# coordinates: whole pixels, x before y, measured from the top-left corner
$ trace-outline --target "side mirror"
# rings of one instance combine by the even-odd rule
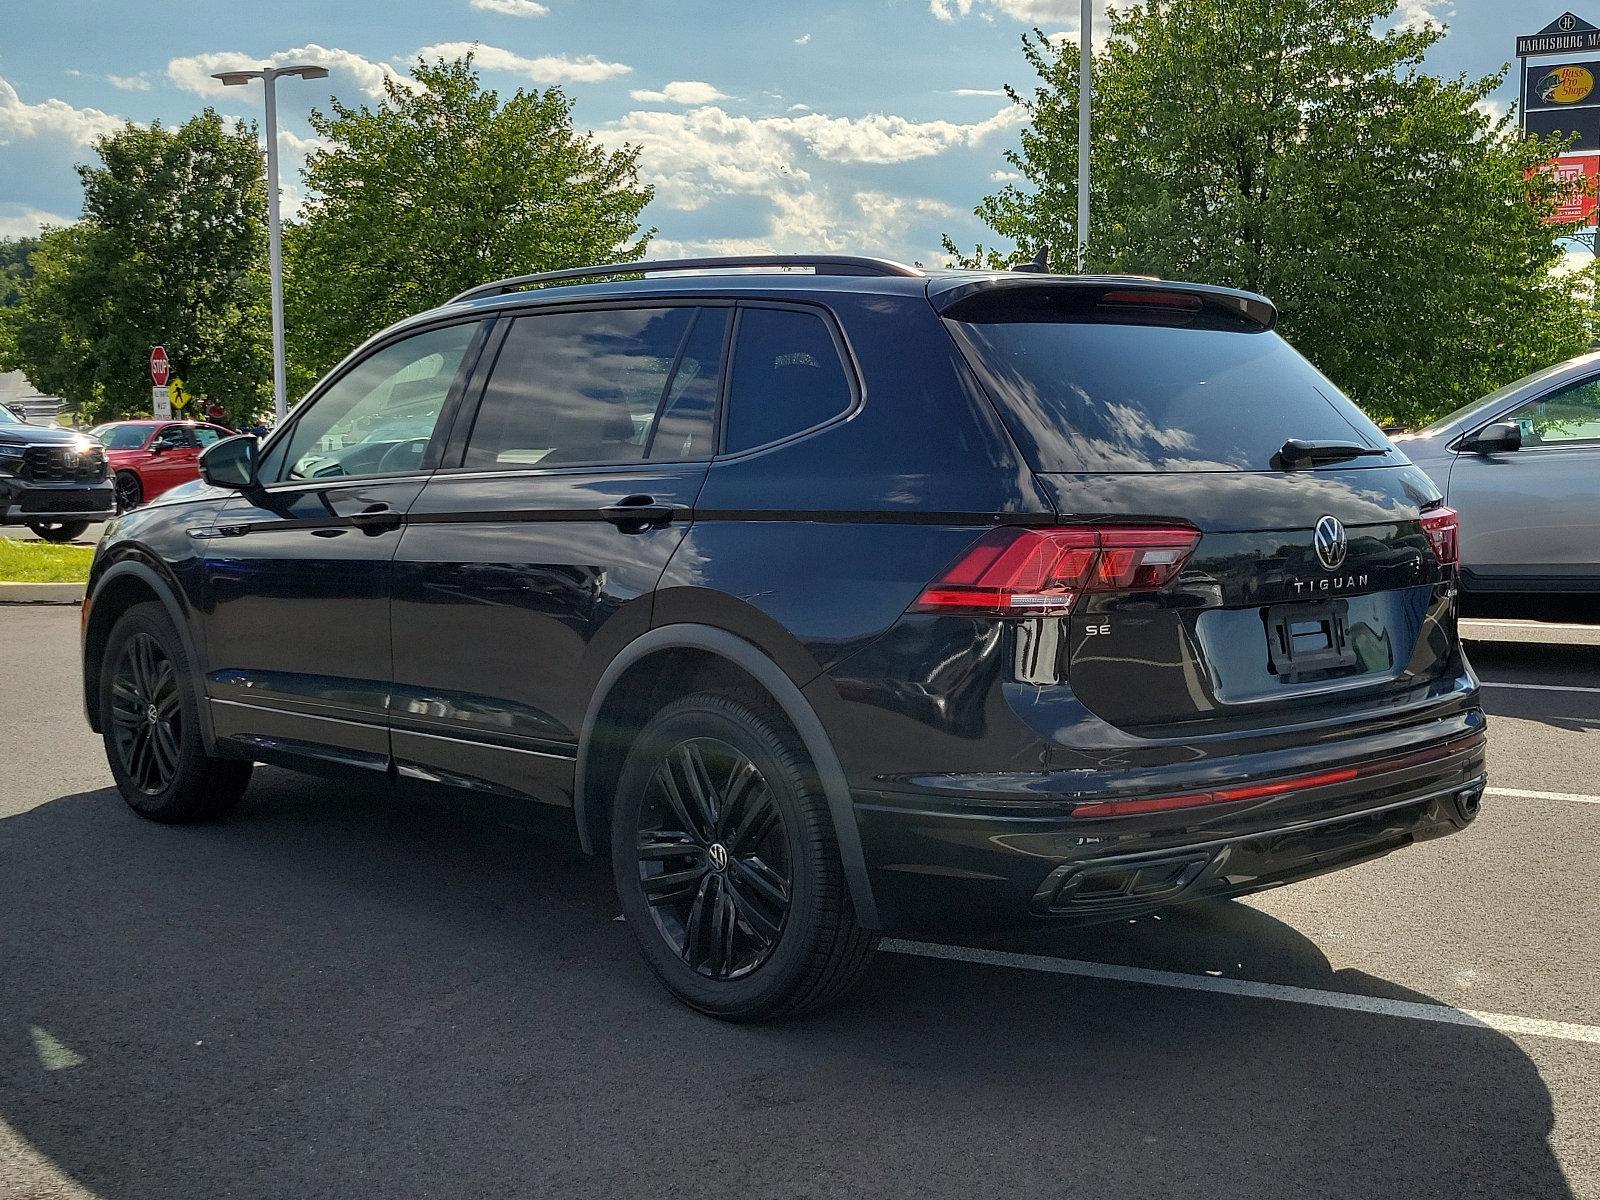
[[[252,435],[239,435],[218,441],[203,451],[198,459],[201,478],[210,485],[241,491],[250,491],[257,487],[258,444]]]
[[[1489,454],[1520,450],[1522,443],[1521,427],[1516,422],[1504,421],[1490,424],[1463,442],[1460,449],[1481,454]]]

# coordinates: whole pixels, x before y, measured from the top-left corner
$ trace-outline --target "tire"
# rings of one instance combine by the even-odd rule
[[[29,527],[40,539],[54,543],[67,543],[74,540],[88,529],[89,521],[72,521],[70,522],[46,522],[30,523]]]
[[[235,806],[247,787],[254,764],[249,762],[217,759],[206,754],[200,732],[197,694],[183,644],[163,604],[152,601],[133,606],[117,620],[109,635],[100,668],[100,720],[107,757],[115,782],[125,801],[138,815],[164,823],[194,822],[220,816]]]
[[[139,507],[143,502],[144,497],[141,479],[133,472],[124,470],[116,473],[114,481],[114,492],[117,511],[123,513]]]
[[[832,1002],[859,978],[876,945],[876,937],[859,926],[850,900],[827,803],[799,740],[763,701],[706,692],[668,704],[640,731],[619,778],[612,814],[612,860],[622,911],[650,968],[677,999],[714,1018],[742,1022],[790,1017]],[[704,808],[695,797],[710,795],[713,802]]]

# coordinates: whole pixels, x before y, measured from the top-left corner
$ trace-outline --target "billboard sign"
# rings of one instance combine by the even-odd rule
[[[1567,11],[1536,34],[1516,38],[1516,55],[1521,58],[1537,55],[1569,53],[1600,50],[1600,28]]]
[[[1600,104],[1600,93],[1596,93],[1596,78],[1600,73],[1600,61],[1590,61],[1524,66],[1527,73],[1527,105],[1530,110],[1538,110]]]
[[[1597,198],[1597,185],[1600,181],[1600,154],[1565,154],[1544,166],[1543,170],[1553,173],[1562,185],[1562,198],[1557,208],[1547,219],[1547,223],[1567,225],[1577,222],[1584,228],[1596,226]]]

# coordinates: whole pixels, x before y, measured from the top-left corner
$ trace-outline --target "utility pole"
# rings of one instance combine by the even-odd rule
[[[1090,153],[1092,86],[1093,22],[1094,0],[1081,0],[1079,90],[1078,192],[1076,221],[1077,237],[1076,271],[1081,275],[1084,271],[1089,238],[1090,218]]]
[[[314,65],[296,65],[287,67],[223,72],[211,76],[228,86],[244,85],[257,78],[263,80],[265,96],[265,120],[269,234],[269,254],[273,372],[274,421],[280,423],[286,414],[286,379],[284,318],[283,313],[280,202],[275,82],[279,76],[296,76],[309,80],[326,78],[329,73],[326,68]]]

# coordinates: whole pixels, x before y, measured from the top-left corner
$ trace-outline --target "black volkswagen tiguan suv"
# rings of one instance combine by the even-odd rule
[[[871,259],[820,256],[627,264],[496,281],[381,333],[341,362],[259,449],[250,437],[218,442],[202,459],[203,479],[117,520],[100,543],[83,612],[84,694],[120,790],[137,813],[164,822],[197,820],[229,809],[259,762],[564,810],[585,850],[610,855],[623,911],[652,970],[687,1004],[729,1020],[782,1016],[829,1001],[856,978],[881,932],[1013,921],[1105,921],[1201,898],[1242,895],[1368,859],[1469,824],[1485,787],[1485,721],[1456,630],[1456,521],[1430,480],[1276,333],[1270,301],[1230,289],[1136,278],[926,271]]]

